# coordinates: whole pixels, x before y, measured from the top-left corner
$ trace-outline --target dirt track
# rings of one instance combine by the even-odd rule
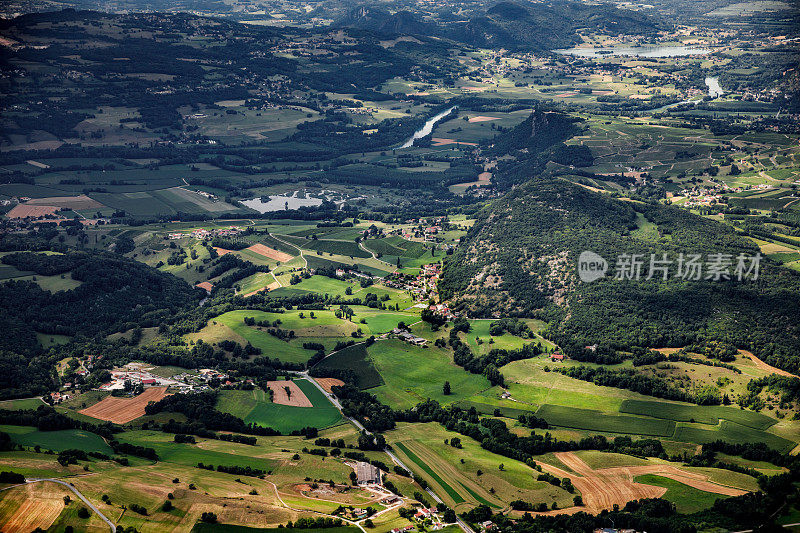
[[[616,467],[594,470],[572,452],[559,452],[554,455],[574,472],[569,472],[545,463],[539,463],[545,471],[557,476],[569,478],[582,495],[584,507],[552,511],[544,514],[572,513],[583,510],[595,514],[605,509],[611,509],[615,503],[621,507],[629,501],[644,498],[659,498],[666,492],[665,488],[633,482],[634,477],[646,474],[654,474],[670,478],[700,490],[728,496],[743,495],[745,491],[712,483],[705,475],[684,471],[671,465],[656,464],[628,467]]]
[[[145,415],[145,408],[149,402],[156,402],[166,396],[167,387],[154,387],[146,389],[142,394],[134,398],[120,398],[108,397],[98,403],[78,412],[101,420],[111,421],[112,423],[123,424]]]
[[[292,381],[269,381],[267,385],[273,392],[273,403],[290,406],[307,407],[313,407],[313,405],[308,399],[298,385]],[[291,396],[287,395],[286,386],[291,390]]]
[[[799,377],[786,371],[779,369],[768,364],[761,360],[749,351],[741,350],[741,353],[749,357],[757,367],[765,371],[782,376],[789,377]]]

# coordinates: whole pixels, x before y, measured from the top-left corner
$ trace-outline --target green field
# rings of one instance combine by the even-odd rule
[[[416,347],[397,340],[377,341],[368,350],[368,354],[385,384],[370,390],[378,399],[394,408],[410,408],[422,401],[429,398],[445,404],[465,399],[490,386],[485,377],[469,373],[453,363],[449,352],[432,346],[427,348]],[[452,394],[447,396],[443,394],[442,388],[445,381],[450,381]]]
[[[13,411],[20,410],[36,409],[41,406],[46,405],[42,400],[35,398],[30,399],[8,400],[4,401],[0,401],[0,409],[11,410]]]
[[[455,489],[454,489],[445,481],[430,467],[415,454],[402,442],[399,442],[395,444],[414,464],[435,480],[438,485],[449,495],[456,504],[462,503],[465,501]]]
[[[544,501],[549,503],[556,500],[561,508],[571,506],[573,496],[562,489],[536,479],[536,471],[522,462],[487,451],[476,441],[446,430],[436,423],[414,424],[400,423],[397,429],[387,433],[387,439],[395,448],[397,453],[407,458],[407,465],[434,485],[442,488],[436,492],[455,505],[460,505],[463,510],[482,503],[496,509],[516,499],[534,502]],[[461,438],[461,448],[455,448],[444,442],[455,437]]]
[[[687,514],[697,512],[711,507],[717,499],[724,499],[725,496],[699,490],[669,478],[652,474],[646,474],[634,478],[634,482],[667,488],[667,492],[660,497],[675,504],[678,512]]]
[[[605,414],[598,411],[545,404],[541,406],[537,412],[537,416],[544,418],[549,424],[557,426],[588,430],[654,436],[671,437],[675,430],[675,422],[671,420]]]
[[[378,386],[384,384],[383,380],[368,357],[367,350],[364,344],[360,343],[343,349],[325,358],[314,367],[316,370],[323,371],[327,369],[345,370],[349,370],[353,372],[357,378],[357,384],[361,389],[366,389]]]
[[[81,430],[74,430],[40,431],[33,427],[27,426],[2,425],[0,431],[10,434],[13,442],[24,446],[33,447],[37,445],[46,450],[52,450],[57,452],[68,449],[78,449],[86,451],[96,451],[108,454],[113,454],[111,447],[97,434]]]
[[[244,444],[226,443],[221,443],[217,446],[227,451],[223,451],[202,447],[204,440],[198,438],[198,444],[183,444],[174,442],[174,435],[152,430],[140,430],[121,433],[117,437],[120,441],[155,449],[161,461],[195,467],[199,461],[207,464],[231,466],[236,465],[269,470],[275,466],[275,461],[261,457],[250,456],[256,448]]]
[[[66,291],[74,289],[80,286],[83,282],[77,280],[73,280],[68,273],[62,276],[58,275],[51,276],[37,275],[14,278],[19,281],[33,281],[39,285],[44,290],[54,293],[60,291]]]
[[[787,452],[796,446],[796,443],[773,434],[757,430],[731,422],[723,420],[719,427],[712,430],[679,424],[675,432],[674,440],[701,444],[721,440],[731,443],[744,443],[763,442],[769,447],[783,452]]]
[[[314,407],[310,408],[283,405],[270,402],[267,394],[258,388],[251,391],[231,390],[220,391],[217,407],[220,411],[229,413],[242,419],[246,422],[273,428],[284,433],[304,428],[308,426],[322,428],[333,426],[342,421],[341,414],[313,384],[306,380],[296,380],[297,384],[303,391]]]
[[[397,257],[406,258],[419,259],[426,255],[433,260],[429,250],[430,246],[420,242],[409,241],[399,236],[393,236],[389,237],[376,239],[368,239],[364,241],[364,246],[377,254],[381,254],[389,257],[384,259],[388,261],[390,257],[395,260]]]
[[[755,429],[764,430],[775,424],[777,420],[762,414],[734,407],[718,406],[702,406],[677,404],[673,403],[635,400],[624,400],[620,408],[620,412],[685,422],[694,422],[713,425],[717,425],[721,419],[728,420]]]

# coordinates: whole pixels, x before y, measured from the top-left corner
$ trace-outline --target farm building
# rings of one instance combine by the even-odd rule
[[[558,361],[563,361],[565,357],[563,354],[559,353],[552,353],[550,357],[551,361],[555,362]]]
[[[381,484],[381,472],[379,468],[367,462],[358,462],[356,465],[357,484]]]
[[[397,337],[406,342],[418,346],[424,346],[428,343],[427,339],[422,338],[412,334],[410,332],[395,328],[393,332]]]

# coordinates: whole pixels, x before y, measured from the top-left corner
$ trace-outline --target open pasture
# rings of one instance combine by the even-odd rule
[[[675,504],[678,512],[685,513],[690,513],[697,512],[712,506],[716,500],[721,498],[720,495],[700,490],[673,479],[655,474],[645,474],[634,477],[635,482],[667,489],[668,490],[660,497]]]
[[[453,363],[449,352],[432,346],[427,348],[410,345],[398,340],[383,340],[377,342],[367,349],[370,359],[383,379],[385,384],[371,390],[381,401],[395,408],[409,408],[429,398],[447,404],[467,398],[490,386],[485,377],[469,373]],[[452,394],[444,396],[442,388],[445,381],[450,381]]]

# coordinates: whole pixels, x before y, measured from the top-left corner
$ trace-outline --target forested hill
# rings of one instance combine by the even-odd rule
[[[416,12],[402,10],[392,13],[386,8],[363,5],[352,9],[336,20],[335,26],[357,28],[387,35],[405,34],[444,37],[473,46],[544,51],[573,45],[581,42],[577,29],[586,28],[599,33],[642,35],[653,34],[663,27],[661,23],[651,16],[602,4],[587,5],[576,2],[563,2],[551,5],[528,2],[501,2],[485,11],[471,13],[469,19],[450,22],[424,22]]]
[[[34,252],[18,252],[3,256],[2,262],[24,272],[32,272],[38,275],[70,278],[81,283],[76,288],[52,293],[43,289],[34,281],[12,281],[0,284],[0,306],[4,311],[4,319],[25,327],[31,336],[34,332],[54,334],[94,336],[99,333],[109,333],[126,330],[137,325],[144,327],[159,325],[165,318],[197,303],[197,291],[178,278],[117,254],[105,252],[69,252],[65,254],[48,255]],[[26,346],[8,346],[12,339],[0,340],[0,347],[20,351],[28,351]]]
[[[677,208],[616,200],[561,180],[540,178],[516,187],[508,195],[487,205],[455,254],[447,261],[439,287],[443,297],[449,299],[455,308],[476,316],[538,316],[553,322],[552,336],[572,355],[592,359],[583,347],[599,343],[598,354],[640,347],[679,347],[713,340],[724,341],[743,349],[749,349],[775,366],[797,373],[800,368],[800,309],[796,304],[796,295],[800,289],[800,274],[762,260],[758,281],[688,281],[676,277],[678,254],[702,254],[704,263],[710,253],[757,254],[758,248],[726,226],[690,214]],[[666,282],[657,274],[652,280],[613,280],[619,254],[644,254],[642,278],[647,275],[651,253],[668,255],[673,261]],[[579,281],[576,268],[579,254],[586,250],[596,252],[609,262],[609,270],[603,279],[589,283]]]
[[[548,50],[573,45],[582,42],[576,30],[586,28],[602,33],[638,35],[656,33],[661,26],[655,19],[647,15],[602,4],[588,5],[575,2],[564,2],[550,5],[535,3],[501,2],[488,10],[484,16],[476,16],[465,24],[449,27],[449,37],[474,46],[487,47],[503,47],[511,49]]]

